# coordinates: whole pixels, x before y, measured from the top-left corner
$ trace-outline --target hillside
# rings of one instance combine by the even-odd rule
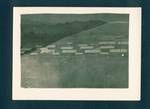
[[[110,22],[112,23],[107,23],[103,25],[98,26],[94,28],[80,32],[81,33],[74,34],[70,36],[56,42],[55,44],[62,44],[67,42],[80,43],[98,43],[100,41],[106,41],[111,40],[113,41],[126,40],[127,42],[128,38],[128,23],[114,23]]]
[[[83,33],[80,34],[83,35],[82,34],[88,36],[92,35],[93,39],[95,39],[95,37],[99,38],[100,38],[99,35],[102,34],[102,35],[106,33],[106,32],[112,34],[110,35],[116,34],[116,31],[125,31],[127,34],[126,25],[125,27],[118,25],[120,27],[117,27],[113,28],[114,25],[117,26],[117,24],[109,24],[101,27],[101,25],[105,24],[110,22],[121,21],[127,22],[129,16],[126,14],[108,14],[102,13],[104,14],[42,14],[22,15],[21,20],[21,46],[24,48],[32,48],[36,45],[44,45],[48,44],[53,43],[66,37],[76,35],[75,34],[79,33],[77,36],[79,36],[80,32],[83,32]],[[86,30],[88,32],[84,33]],[[117,30],[112,30],[112,29],[116,29]],[[113,32],[113,34],[110,33]],[[83,37],[84,40],[84,36],[81,37]]]

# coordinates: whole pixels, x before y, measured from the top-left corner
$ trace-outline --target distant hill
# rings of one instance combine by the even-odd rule
[[[25,14],[21,16],[22,25],[23,24],[32,24],[36,23],[35,24],[39,23],[46,24],[55,24],[64,23],[68,23],[76,21],[82,21],[80,22],[95,20],[101,20],[106,22],[115,21],[128,21],[129,19],[129,14],[122,14],[102,13],[98,14],[99,13],[95,14]]]

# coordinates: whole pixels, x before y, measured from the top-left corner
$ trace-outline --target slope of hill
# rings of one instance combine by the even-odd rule
[[[62,44],[67,42],[80,43],[98,43],[100,41],[112,40],[113,41],[126,40],[127,42],[128,38],[128,23],[122,23],[118,22],[114,23],[110,22],[112,23],[107,23],[103,25],[101,25],[91,29],[83,31],[77,34],[74,34],[70,36],[56,42],[55,44]]]

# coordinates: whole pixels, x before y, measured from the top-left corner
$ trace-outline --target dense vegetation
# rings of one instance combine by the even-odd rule
[[[82,31],[84,31],[95,27],[107,23],[103,21],[89,21],[83,22],[79,21],[75,21],[70,23],[65,23],[61,24],[59,23],[54,25],[48,24],[37,23],[29,24],[23,24],[21,28],[22,32],[21,36],[22,40],[21,38],[22,47],[34,47],[36,45],[44,45],[52,43],[70,35],[78,33]]]

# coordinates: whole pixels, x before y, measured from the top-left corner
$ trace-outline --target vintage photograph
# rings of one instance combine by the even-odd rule
[[[128,88],[128,46],[129,14],[119,14],[103,13],[101,14],[31,14],[27,14],[21,15],[21,87],[28,88]]]
[[[18,59],[16,63],[13,61],[15,65],[13,75],[13,94],[14,98],[23,99],[30,99],[29,95],[22,97],[25,91],[35,93],[31,97],[31,99],[40,99],[41,95],[38,90],[41,92],[46,90],[45,94],[50,95],[48,98],[44,97],[41,99],[56,99],[52,96],[56,94],[65,94],[70,93],[70,99],[75,99],[80,100],[80,96],[84,100],[88,99],[97,100],[113,100],[117,93],[117,89],[119,91],[118,95],[122,95],[120,99],[130,99],[139,100],[140,94],[140,17],[140,8],[66,8],[50,8],[38,7],[34,8],[25,7],[27,8],[16,7],[14,10],[14,25],[13,36],[14,44],[13,51],[14,55],[13,59]],[[55,98],[57,99],[69,99],[68,95],[65,97]],[[124,96],[128,93],[134,97]],[[80,95],[75,95],[73,95],[81,91]],[[90,91],[97,91],[95,94]],[[96,97],[96,93],[101,95]],[[17,91],[21,94],[16,95]],[[111,97],[111,89],[113,97]],[[134,91],[137,91],[134,96]],[[55,94],[51,94],[55,91]],[[39,93],[40,97],[37,97]],[[104,95],[100,97],[103,93]],[[86,95],[83,93],[86,92]]]

